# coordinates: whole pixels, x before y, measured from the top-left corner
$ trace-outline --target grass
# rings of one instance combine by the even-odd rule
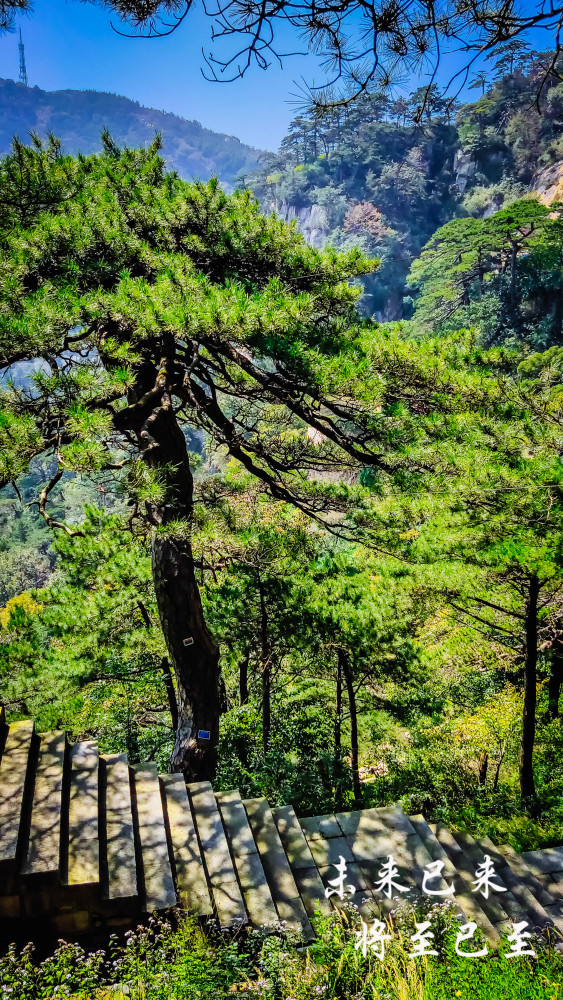
[[[48,958],[35,962],[32,945],[17,953],[13,948],[0,961],[0,997],[4,1000],[194,1000],[356,1000],[560,1000],[563,996],[563,959],[546,940],[534,940],[535,958],[506,959],[507,942],[484,959],[471,960],[458,957],[454,950],[456,923],[448,904],[437,904],[430,913],[439,958],[409,959],[410,939],[417,914],[403,903],[395,913],[393,937],[383,963],[368,952],[366,957],[355,947],[358,916],[352,912],[317,918],[317,940],[308,948],[300,947],[299,940],[252,930],[227,939],[181,916],[173,924],[154,921],[127,936],[125,945],[112,938],[107,949],[88,953],[76,944],[64,943]]]

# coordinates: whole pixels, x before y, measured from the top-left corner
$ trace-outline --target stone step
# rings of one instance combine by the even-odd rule
[[[144,763],[133,766],[137,830],[140,849],[138,858],[139,862],[138,881],[144,913],[175,907],[177,901],[169,855],[157,766],[149,763]]]
[[[20,831],[25,824],[24,811],[24,798],[27,783],[31,784],[33,776],[32,771],[34,764],[34,722],[26,721],[12,723],[7,730],[2,757],[0,761],[0,866],[14,868],[20,839]]]
[[[517,872],[513,870],[507,857],[500,852],[488,836],[475,841],[483,857],[486,853],[493,862],[502,882],[507,888],[518,905],[520,911],[512,918],[518,920],[526,919],[540,928],[556,924],[552,914],[548,913],[531,890],[521,879]],[[463,847],[465,838],[461,842]]]
[[[556,871],[546,872],[545,868],[552,865],[554,858],[553,848],[546,859],[544,851],[526,852],[520,856],[509,847],[504,845],[502,852],[509,858],[511,866],[526,879],[528,884],[552,920],[558,931],[563,933],[563,874]],[[557,856],[555,856],[555,864],[559,863]]]
[[[68,853],[65,883],[69,885],[99,884],[100,874],[99,825],[99,751],[96,741],[83,741],[75,744],[70,748],[70,777],[68,827]]]
[[[221,927],[226,929],[247,922],[247,915],[241,890],[231,856],[218,805],[209,782],[198,782],[187,785],[199,840],[218,920]]]
[[[372,916],[379,915],[379,908],[369,887],[369,881],[362,873],[335,814],[327,814],[322,816],[302,818],[299,822],[306,844],[306,850],[301,846],[300,854],[306,859],[312,857],[315,868],[303,868],[295,867],[294,874],[299,889],[305,893],[303,898],[308,912],[320,905],[326,912],[327,906],[337,908],[346,903],[356,906],[361,917],[367,920]],[[333,865],[340,861],[341,856],[346,861],[347,869],[346,881],[343,887],[345,895],[341,900],[339,893],[331,892],[334,887],[329,884],[337,877]],[[359,818],[359,810],[355,815]]]
[[[552,875],[559,872],[563,872],[563,847],[558,847],[526,852],[523,852],[521,856],[524,862],[531,871],[539,878]]]
[[[307,941],[315,937],[304,906],[268,802],[265,798],[255,798],[243,801],[245,807],[267,880],[281,921],[289,929],[302,933]]]
[[[104,846],[101,856],[101,869],[103,893],[104,897],[109,900],[130,899],[137,896],[137,879],[135,843],[128,759],[126,754],[103,755],[100,761],[103,836]]]
[[[358,810],[350,814],[340,813],[308,818],[300,822],[307,842],[307,847],[316,865],[325,896],[328,890],[330,905],[338,908],[345,904],[351,904],[357,908],[361,917],[368,920],[394,905],[382,897],[376,898],[372,888],[382,862],[374,861],[374,835],[382,833],[382,826],[374,810]],[[335,866],[341,859],[346,862],[345,881],[341,889],[330,884],[336,879],[337,873]],[[366,848],[369,839],[371,847],[370,853]],[[358,847],[358,855],[354,853],[353,846]],[[414,888],[412,877],[408,888]],[[316,898],[321,894],[317,884]]]
[[[300,819],[300,824],[304,834],[308,841],[316,839],[328,839],[336,837],[342,837],[343,833],[334,814],[329,814],[316,817],[308,817]]]
[[[475,858],[470,858],[449,830],[441,824],[429,824],[432,830],[450,858],[456,869],[466,883],[471,886],[472,893],[477,900],[479,906],[484,912],[493,926],[499,931],[510,922],[510,917],[504,905],[504,899],[509,893],[489,893],[488,900],[481,892],[477,893],[473,892],[474,887],[472,883],[476,878],[476,870],[477,864]]]
[[[215,794],[224,826],[251,923],[264,927],[273,927],[278,923],[279,919],[249,822],[240,794],[237,790]]]
[[[455,891],[455,901],[467,922],[474,922],[490,940],[497,941],[500,937],[498,930],[489,919],[481,907],[469,881],[458,871],[444,848],[437,838],[434,831],[423,816],[420,814],[409,817],[411,823],[416,830],[433,861],[441,861],[444,865],[443,874],[448,884],[454,883]]]
[[[412,902],[421,896],[424,877],[424,869],[433,860],[409,819],[400,807],[382,807],[349,814],[337,814],[337,818],[355,857],[358,865],[383,913],[387,913],[395,907],[397,899],[403,898]],[[382,867],[389,857],[393,858],[399,871],[394,881],[408,890],[404,892],[397,888],[390,899],[387,891],[381,892],[375,888],[382,877]],[[449,887],[442,877],[433,881],[433,888],[443,890]],[[353,865],[349,871],[355,871]]]
[[[491,888],[489,896],[498,899],[512,923],[526,918],[526,914],[522,912],[522,906],[513,895],[508,884],[503,877],[503,872],[495,866],[495,872],[494,883],[506,891],[497,893]],[[466,856],[473,865],[475,870],[483,863],[485,856],[488,852],[482,850],[479,844],[472,836],[465,832],[460,831],[455,833],[455,839],[464,852]],[[496,855],[501,859],[500,863],[502,867],[502,856]],[[508,870],[506,865],[502,871]],[[490,857],[494,864],[494,858]]]
[[[511,868],[518,876],[523,884],[527,886],[542,907],[550,907],[558,904],[556,897],[549,892],[538,878],[525,863],[522,857],[510,845],[502,845],[497,848],[500,853],[507,858]]]
[[[331,913],[332,905],[325,895],[325,887],[319,873],[308,843],[292,805],[287,805],[271,809],[284,850],[289,861],[294,878],[305,908],[310,918],[319,910],[326,913]]]
[[[161,779],[164,791],[165,813],[173,863],[174,875],[180,904],[188,913],[198,916],[209,916],[213,914],[213,907],[190,805],[185,781],[183,776],[179,774],[166,775]]]
[[[63,804],[63,787],[66,747],[66,734],[62,732],[52,732],[40,735],[38,755],[32,801],[29,834],[24,851],[21,873],[26,876],[39,874],[56,879],[60,874],[61,840],[61,824]]]

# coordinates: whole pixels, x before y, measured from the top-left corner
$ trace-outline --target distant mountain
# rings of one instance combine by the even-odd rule
[[[260,151],[241,143],[237,138],[213,132],[196,121],[188,121],[173,114],[144,107],[130,99],[112,94],[94,91],[63,90],[46,92],[37,87],[30,88],[10,80],[0,78],[0,153],[8,152],[13,135],[18,135],[22,140],[33,129],[43,136],[49,131],[62,140],[64,150],[69,153],[91,153],[100,149],[100,133],[106,126],[117,143],[133,146],[143,145],[160,131],[164,145],[163,153],[168,165],[186,179],[198,178],[204,180],[216,175],[229,188],[235,178],[255,169]]]

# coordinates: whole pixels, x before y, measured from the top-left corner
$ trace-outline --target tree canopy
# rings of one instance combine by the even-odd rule
[[[426,72],[430,81],[426,88],[420,111],[422,116],[439,68],[451,43],[466,56],[461,68],[451,72],[448,89],[455,95],[463,86],[480,57],[494,57],[498,73],[511,72],[525,61],[530,49],[527,39],[539,26],[553,39],[553,49],[546,61],[538,85],[539,93],[553,72],[561,49],[559,34],[560,7],[540,3],[523,11],[514,0],[493,8],[482,0],[473,0],[463,5],[447,0],[438,6],[431,0],[410,0],[401,6],[384,1],[327,0],[320,6],[307,0],[263,4],[250,0],[241,5],[237,0],[224,0],[204,11],[213,22],[211,33],[214,52],[202,45],[204,72],[212,80],[230,81],[242,75],[252,66],[263,70],[287,56],[279,40],[282,28],[293,28],[296,39],[304,39],[309,50],[323,56],[327,86],[311,90],[319,107],[332,105],[337,100],[346,103],[375,88],[389,88],[406,72]],[[100,0],[105,7],[121,21],[119,31],[150,37],[168,35],[191,16],[192,0]],[[0,30],[12,30],[17,12],[31,9],[31,0],[0,0]]]
[[[359,291],[348,282],[377,266],[355,249],[345,254],[311,249],[293,227],[262,214],[248,192],[226,197],[216,183],[188,184],[164,170],[157,143],[143,151],[119,150],[106,134],[101,156],[64,157],[55,140],[29,148],[16,143],[13,154],[2,161],[0,361],[9,375],[1,397],[2,483],[15,483],[36,456],[49,464],[48,477],[35,503],[46,523],[71,535],[80,530],[54,516],[49,498],[67,472],[89,476],[100,485],[112,483],[128,499],[130,528],[152,533],[153,577],[162,628],[178,681],[179,717],[174,767],[213,771],[220,703],[218,649],[203,619],[191,543],[192,528],[230,487],[211,477],[194,486],[187,433],[204,432],[219,452],[232,458],[258,491],[289,504],[331,533],[356,532],[352,514],[362,490],[356,479],[363,467],[393,478],[403,449],[410,463],[419,439],[424,453],[425,422],[410,411],[418,395],[434,391],[436,372],[417,369],[406,356],[399,388],[396,353],[383,349],[375,361],[371,327],[353,309]],[[32,362],[35,371],[28,382],[10,381],[11,365]],[[387,391],[389,412],[381,410]]]

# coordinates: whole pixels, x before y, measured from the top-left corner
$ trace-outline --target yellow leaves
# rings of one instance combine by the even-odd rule
[[[414,539],[418,537],[420,533],[417,529],[410,529],[405,532],[399,534],[399,538],[402,540],[410,540]]]
[[[6,606],[0,609],[0,628],[4,629],[8,627],[12,615],[21,609],[27,617],[32,617],[37,614],[43,609],[43,605],[35,601],[28,592],[25,592],[12,598],[7,602]]]
[[[512,684],[507,684],[504,689],[491,697],[473,714],[462,716],[452,726],[452,736],[459,745],[468,745],[477,751],[486,750],[493,756],[506,751],[510,743],[517,741],[521,723],[523,696]]]
[[[129,994],[121,991],[121,989],[114,987],[110,987],[97,990],[92,996],[92,1000],[127,1000]],[[70,1000],[84,1000],[84,994],[76,994],[75,997],[71,997]]]

